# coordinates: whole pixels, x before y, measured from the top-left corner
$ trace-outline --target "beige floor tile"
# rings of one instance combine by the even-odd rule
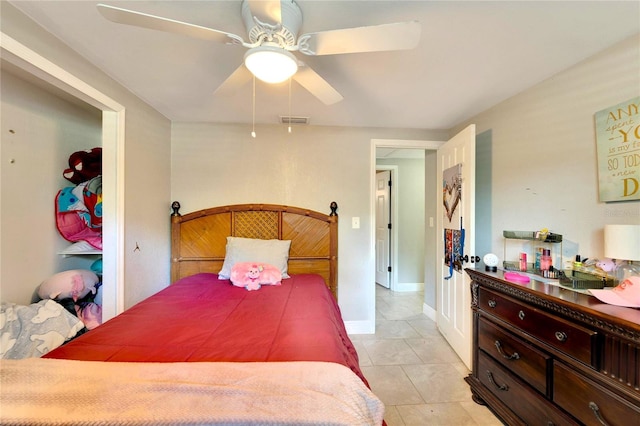
[[[369,366],[374,365],[369,357],[367,352],[362,341],[358,340],[352,339],[352,343],[353,343],[357,353],[358,353],[359,363],[360,367]]]
[[[480,405],[472,401],[468,401],[466,402],[462,402],[460,403],[464,410],[473,418],[477,425],[488,426],[500,426],[504,424],[485,406]]]
[[[376,332],[375,334],[377,339],[398,339],[417,338],[421,336],[407,321],[387,320],[376,320]]]
[[[471,400],[471,393],[468,385],[464,380],[464,378],[455,367],[449,364],[424,364],[420,365],[405,365],[402,367],[426,403],[457,402],[467,401]]]
[[[469,425],[498,426],[502,424],[487,408],[472,401],[470,390],[464,379],[470,372],[439,332],[435,323],[422,313],[423,293],[395,293],[378,286],[376,292],[376,334],[350,336],[359,355],[361,368],[373,391],[385,404],[385,421],[388,426],[422,425],[427,426]]]
[[[421,337],[442,337],[434,321],[428,318],[423,314],[415,319],[410,320],[406,321],[419,333]]]
[[[416,339],[405,339],[407,343],[420,358],[423,363],[435,364],[440,363],[450,363],[459,359],[454,350],[447,344],[445,339],[439,335],[435,337]]]
[[[396,407],[402,418],[405,425],[410,426],[474,426],[478,424],[475,421],[466,411],[462,409],[459,403],[438,403],[438,404],[404,405]]]
[[[419,404],[424,402],[419,393],[400,366],[371,366],[369,367],[363,367],[362,370],[370,385],[372,390],[385,405],[414,404]]]
[[[361,342],[373,364],[378,366],[389,365],[416,364],[422,363],[421,359],[416,354],[406,342],[402,339],[386,339],[382,340],[369,340]]]
[[[385,406],[385,412],[384,419],[387,425],[388,426],[404,426],[405,424],[400,415],[398,411],[396,406]]]

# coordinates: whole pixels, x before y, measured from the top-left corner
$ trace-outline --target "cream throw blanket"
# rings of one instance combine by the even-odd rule
[[[0,360],[0,423],[4,425],[223,425],[380,425],[383,417],[384,405],[350,369],[339,364],[318,362],[243,363],[120,363],[32,358],[21,360]]]

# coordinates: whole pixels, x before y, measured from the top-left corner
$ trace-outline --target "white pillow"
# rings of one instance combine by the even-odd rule
[[[287,271],[287,265],[291,241],[274,239],[268,240],[243,238],[237,237],[227,237],[226,253],[224,262],[221,270],[218,275],[220,279],[229,279],[231,274],[231,269],[237,262],[258,262],[265,263],[276,266],[281,272],[283,278],[289,278]]]

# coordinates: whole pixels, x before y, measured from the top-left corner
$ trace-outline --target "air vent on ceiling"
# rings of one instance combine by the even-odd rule
[[[309,117],[295,116],[280,116],[280,123],[282,124],[301,125],[305,125],[309,124]]]

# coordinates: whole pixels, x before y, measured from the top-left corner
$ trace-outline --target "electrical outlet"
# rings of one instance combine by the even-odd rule
[[[358,217],[352,217],[352,228],[355,229],[359,229],[360,227],[360,218]]]

